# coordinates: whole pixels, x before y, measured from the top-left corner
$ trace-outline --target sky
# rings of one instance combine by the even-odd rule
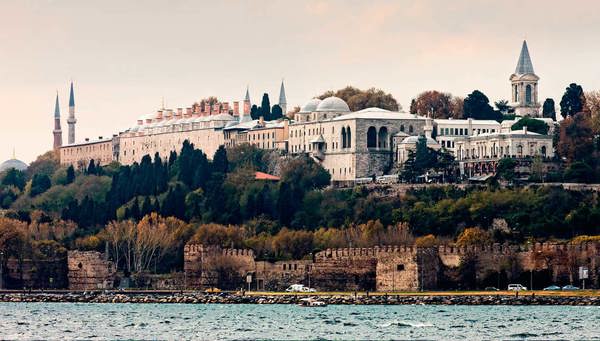
[[[406,110],[412,99],[425,90],[445,91],[463,97],[475,89],[481,90],[493,101],[510,98],[509,77],[515,68],[523,39],[527,40],[535,71],[539,78],[539,99],[551,97],[558,103],[567,84],[577,82],[586,90],[600,89],[600,1],[447,0],[341,1],[310,0],[302,1],[283,0],[213,1],[171,0],[159,1],[1,0],[0,5],[0,103],[2,107],[0,135],[0,160],[11,158],[14,149],[17,157],[29,163],[52,147],[54,101],[57,90],[61,104],[63,140],[67,139],[68,86],[71,80],[75,81],[77,141],[115,134],[135,124],[137,117],[158,110],[163,98],[168,108],[186,107],[204,97],[215,96],[224,101],[242,100],[248,85],[253,102],[259,102],[263,92],[269,93],[272,103],[276,102],[280,83],[284,78],[289,108],[303,103],[327,90],[334,90],[350,85],[362,88],[376,87],[391,93]]]

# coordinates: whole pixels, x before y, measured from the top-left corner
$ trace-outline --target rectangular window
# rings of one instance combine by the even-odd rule
[[[405,268],[404,264],[397,264],[396,270],[399,271],[404,271],[405,269]]]

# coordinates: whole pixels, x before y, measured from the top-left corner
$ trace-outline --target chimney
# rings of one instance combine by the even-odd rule
[[[235,116],[239,116],[239,101],[234,101],[233,104],[233,115]]]
[[[186,117],[191,117],[193,113],[192,110],[192,109],[193,108],[190,107],[186,108]]]
[[[213,103],[212,110],[211,114],[214,114],[219,113],[219,107],[220,107],[219,103],[215,103],[214,105]]]
[[[156,119],[161,120],[163,117],[163,110],[158,110],[157,112]]]
[[[103,136],[99,136],[99,140],[102,140],[103,138]]]
[[[206,101],[204,105],[204,109],[203,111],[205,115],[209,114],[210,112],[210,108],[211,108],[209,103],[207,102]]]
[[[525,134],[526,135],[528,131],[527,128],[527,126],[523,126],[523,134]]]
[[[180,119],[183,115],[183,108],[177,108],[177,114],[179,118],[180,116]]]
[[[223,102],[223,104],[222,109],[223,113],[229,113],[229,103],[227,102]]]
[[[472,136],[473,134],[472,122],[472,118],[469,117],[468,120],[468,136]]]
[[[249,115],[251,110],[251,106],[250,101],[244,101],[243,106],[243,114],[245,115]]]
[[[264,127],[265,125],[264,118],[265,117],[261,116],[259,118],[259,126]]]
[[[85,142],[89,142],[89,138],[85,138]]]

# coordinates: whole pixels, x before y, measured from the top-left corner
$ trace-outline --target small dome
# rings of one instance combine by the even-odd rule
[[[0,164],[0,172],[6,171],[7,170],[13,168],[17,170],[22,171],[26,170],[28,167],[28,165],[22,161],[21,161],[17,159],[10,159]]]
[[[317,107],[315,111],[320,112],[349,112],[350,110],[346,102],[340,98],[334,96],[323,99]]]
[[[322,101],[321,100],[317,98],[314,98],[310,100],[310,101],[303,105],[299,112],[302,113],[308,113],[316,111],[316,110],[318,106]]]
[[[402,144],[416,144],[421,136],[410,136],[399,142]],[[427,146],[433,146],[438,145],[438,142],[433,139],[429,137],[427,137]]]

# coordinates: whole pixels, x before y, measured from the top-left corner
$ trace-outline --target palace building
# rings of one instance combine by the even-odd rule
[[[146,155],[168,158],[171,152],[178,152],[186,139],[211,158],[221,145],[229,148],[247,143],[263,149],[274,150],[291,155],[308,155],[328,170],[334,183],[342,184],[389,174],[397,174],[422,135],[426,136],[427,146],[433,149],[444,149],[454,154],[463,168],[480,172],[495,169],[493,165],[503,156],[520,158],[540,155],[546,158],[554,155],[550,136],[536,134],[526,130],[514,132],[510,128],[522,116],[539,117],[538,88],[539,78],[534,72],[527,44],[523,43],[515,72],[510,76],[512,103],[517,119],[500,123],[492,120],[456,119],[435,119],[409,114],[401,111],[395,112],[373,107],[353,112],[342,98],[311,99],[295,114],[293,120],[283,119],[268,121],[250,118],[252,104],[248,87],[243,101],[206,103],[202,102],[191,107],[172,109],[164,108],[138,118],[135,125],[109,138],[86,139],[82,142],[75,142],[75,109],[73,83],[70,89],[68,125],[69,129],[68,144],[63,146],[58,96],[56,100],[54,139],[56,149],[60,149],[61,164],[84,168],[93,159],[102,166],[114,161],[127,165],[139,162]],[[278,104],[285,115],[287,107],[285,87],[282,80],[279,92]],[[549,125],[552,132],[555,124],[551,119],[539,118]],[[477,160],[477,166],[470,166]]]

